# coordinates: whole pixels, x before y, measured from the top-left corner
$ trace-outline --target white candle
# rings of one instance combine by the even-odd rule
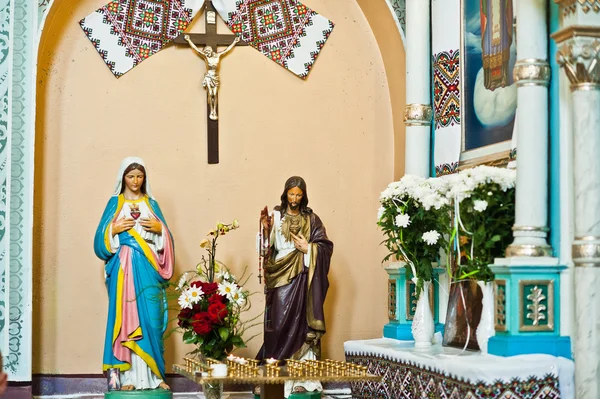
[[[214,377],[227,377],[227,364],[218,363],[217,364],[213,364],[211,365],[212,375]]]

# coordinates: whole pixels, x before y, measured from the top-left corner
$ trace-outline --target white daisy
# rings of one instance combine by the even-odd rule
[[[237,304],[238,306],[242,306],[245,304],[246,300],[245,295],[243,295],[243,292],[239,289],[237,290],[231,294],[231,300]]]
[[[186,291],[188,296],[190,297],[190,300],[192,304],[198,303],[201,299],[204,293],[200,287],[194,287],[192,286]]]
[[[218,290],[220,295],[225,296],[230,300],[232,295],[236,290],[237,292],[237,288],[235,284],[225,281],[218,285]]]
[[[192,304],[191,299],[186,290],[180,295],[178,299],[178,303],[181,309],[192,308]]]
[[[187,282],[186,276],[187,278],[187,273],[184,273],[181,277],[179,281],[176,289],[180,291]]]
[[[216,278],[220,280],[221,281],[225,281],[229,280],[230,276],[229,272],[228,272],[225,270],[221,271],[223,272],[219,272],[215,274]]]
[[[432,230],[425,233],[423,233],[422,238],[428,245],[435,245],[440,237],[440,232],[439,234],[436,230]]]

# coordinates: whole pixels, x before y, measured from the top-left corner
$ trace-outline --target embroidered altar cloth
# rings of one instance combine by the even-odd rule
[[[574,399],[574,363],[569,359],[540,354],[503,357],[484,354],[436,345],[425,349],[415,349],[413,341],[403,341],[386,338],[344,342],[346,361],[368,367],[368,372],[384,377],[382,383],[370,382],[352,383],[353,398],[360,399],[373,398],[406,399],[422,397],[452,399]]]

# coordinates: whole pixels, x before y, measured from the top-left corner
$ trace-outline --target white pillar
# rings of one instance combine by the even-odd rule
[[[430,166],[430,144],[432,113],[430,85],[431,57],[430,32],[430,0],[406,0],[406,106],[404,119],[406,127],[405,173],[429,178]]]
[[[597,377],[600,373],[600,296],[597,292],[600,281],[600,68],[600,45],[598,41],[600,34],[600,4],[596,2],[568,2],[564,0],[555,0],[561,7],[561,30],[552,35],[558,46],[557,60],[569,80],[572,94],[573,167],[574,203],[574,239],[572,247],[572,256],[575,267],[574,277],[575,283],[575,302],[574,350],[576,395],[577,399],[600,399],[600,381]]]
[[[517,21],[517,62],[514,69],[514,76],[517,86],[517,118],[518,150],[515,224],[513,228],[514,241],[506,250],[506,257],[534,257],[551,256],[552,248],[547,244],[548,178],[548,87],[550,76],[550,69],[547,59],[547,0],[520,0],[515,2]]]
[[[553,35],[560,47],[556,57],[570,81],[573,100],[573,136],[574,160],[573,164],[575,200],[574,208],[575,230],[575,237],[572,248],[572,257],[575,264],[575,329],[574,346],[576,394],[577,399],[596,399],[600,397],[600,381],[597,377],[600,372],[600,296],[596,293],[600,282],[600,80],[600,46],[589,26],[571,26],[560,31]],[[600,26],[594,29],[596,37],[600,32]]]

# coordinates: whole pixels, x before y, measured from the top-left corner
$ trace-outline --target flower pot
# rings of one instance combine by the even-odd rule
[[[487,346],[489,338],[495,335],[494,308],[494,299],[493,282],[489,282],[477,281],[478,286],[480,287],[483,294],[482,303],[482,308],[480,321],[476,331],[477,342],[482,353],[487,353]]]
[[[434,333],[434,326],[433,315],[431,311],[429,297],[429,290],[431,282],[426,280],[423,284],[423,288],[419,297],[414,315],[411,329],[413,337],[415,341],[415,347],[426,347],[431,346]]]
[[[456,347],[462,349],[466,346],[467,349],[475,350],[479,350],[476,334],[476,329],[480,320],[482,308],[482,293],[480,288],[475,280],[466,280],[451,284],[443,340],[443,346],[447,346]]]

